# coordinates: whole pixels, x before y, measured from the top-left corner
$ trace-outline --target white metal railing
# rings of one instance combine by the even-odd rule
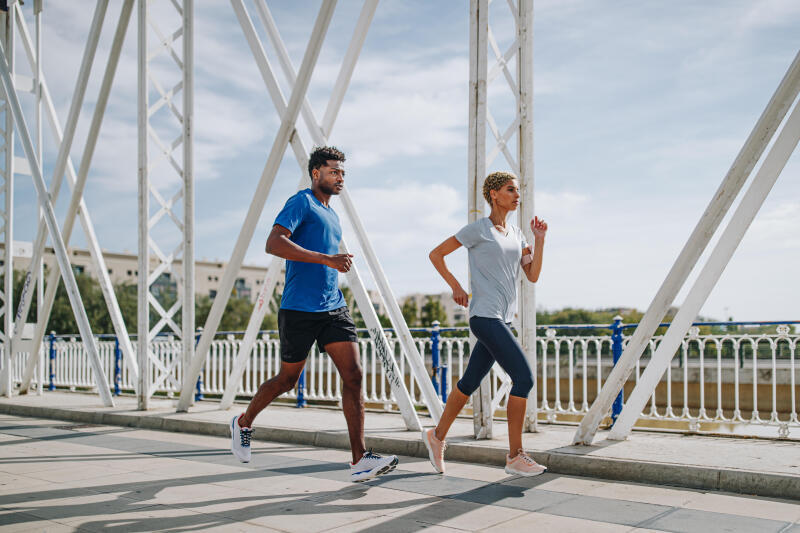
[[[774,333],[749,333],[701,334],[696,326],[690,330],[640,418],[640,424],[657,427],[659,422],[680,422],[691,431],[720,431],[745,435],[767,435],[785,437],[799,433],[797,357],[799,335],[791,333],[788,325],[778,325]],[[558,335],[556,329],[549,329],[537,338],[537,397],[543,422],[576,422],[589,408],[613,366],[614,337],[605,335]],[[86,351],[78,340],[61,338],[45,344],[41,357],[51,360],[42,377],[58,388],[92,389],[95,385]],[[212,343],[202,371],[200,387],[204,395],[217,396],[223,393],[241,341],[230,335]],[[329,357],[318,352],[315,347],[308,359],[304,379],[304,400],[339,402],[342,388],[339,376]],[[278,339],[262,338],[257,340],[238,389],[239,397],[251,397],[262,382],[276,375],[280,366]],[[390,388],[371,340],[359,340],[363,374],[364,400],[390,410],[395,408]],[[153,343],[156,359],[151,363],[167,369],[153,386],[153,391],[171,396],[181,391],[180,341],[165,340]],[[465,370],[469,351],[468,337],[439,337],[439,354],[443,380],[447,395]],[[98,343],[102,366],[110,383],[117,377],[120,390],[133,391],[134,383],[112,341],[103,340]],[[424,407],[420,388],[403,357],[396,339],[389,337],[389,343],[394,351],[414,405]],[[507,398],[506,375],[495,366],[491,374],[491,385],[497,409],[504,410]],[[661,335],[652,338],[628,383],[632,388],[661,340]],[[432,340],[427,337],[414,339],[430,368]],[[12,376],[19,382],[27,354],[19,353],[13,360]],[[296,389],[283,395],[283,399],[297,399]],[[623,346],[629,338],[619,335]]]
[[[800,428],[797,411],[798,388],[797,369],[798,334],[790,334],[788,326],[778,326],[775,333],[749,334],[701,334],[696,326],[691,329],[640,417],[640,421],[685,421],[690,430],[698,432],[703,424],[708,431],[745,435],[749,434],[788,437],[791,431]],[[549,422],[585,414],[613,366],[613,360],[605,354],[610,351],[612,340],[608,337],[559,337],[553,334],[539,340],[539,354],[548,353],[539,368],[540,407]],[[634,386],[663,337],[657,336],[653,337],[628,382]]]

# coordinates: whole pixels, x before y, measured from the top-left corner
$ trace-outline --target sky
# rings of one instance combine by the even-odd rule
[[[536,213],[549,222],[542,275],[536,289],[538,309],[647,307],[800,47],[800,4],[792,0],[628,2],[589,0],[536,0],[534,10],[534,132]],[[347,185],[395,295],[449,291],[426,258],[430,250],[467,223],[466,204],[469,50],[469,2],[381,1],[329,140],[347,153]],[[229,1],[196,1],[194,155],[197,259],[228,261],[280,123]],[[704,318],[745,320],[798,320],[800,245],[800,150],[796,150],[701,312]],[[133,14],[84,196],[102,248],[114,251],[137,251],[136,18]],[[43,70],[62,125],[66,120],[95,3],[77,0],[69,3],[47,2],[43,16]],[[339,1],[307,94],[315,115],[321,120],[362,3]],[[284,157],[245,259],[248,264],[268,264],[263,244],[275,216],[297,185],[301,172],[289,148]],[[320,1],[270,2],[270,7],[296,69],[300,66]],[[114,1],[108,11],[71,154],[76,167],[81,157],[121,4]],[[36,231],[36,198],[29,176],[16,177],[15,240],[31,241]],[[501,76],[489,88],[489,108],[503,130],[514,115],[509,92]],[[489,19],[502,49],[509,44],[513,29],[506,2],[493,2]],[[163,33],[172,33],[178,21],[170,2],[154,2],[153,18]],[[161,160],[151,175],[160,192],[168,197],[176,191],[176,174]],[[171,58],[155,59],[151,69],[165,88],[179,80]],[[152,117],[155,128],[167,143],[177,135],[166,106]],[[338,201],[334,200],[361,272],[368,270]],[[46,129],[44,176],[50,182],[57,148]],[[466,253],[462,250],[447,258],[452,271],[466,285]],[[280,69],[250,0],[245,2],[276,72]],[[166,218],[153,230],[160,242],[175,244],[177,234]],[[63,222],[69,197],[62,192],[55,209]],[[700,270],[698,266],[675,302],[680,305]],[[30,72],[18,41],[17,71]],[[29,123],[34,123],[30,96],[22,96]],[[488,166],[487,171],[508,169],[500,157]],[[70,245],[85,246],[85,237],[77,229]],[[312,144],[304,125],[298,128],[307,148]],[[285,98],[290,88],[278,71]],[[24,9],[30,25],[33,10],[27,2]],[[721,231],[699,262],[704,263]]]

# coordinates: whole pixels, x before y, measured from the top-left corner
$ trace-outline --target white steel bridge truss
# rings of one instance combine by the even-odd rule
[[[182,340],[183,354],[171,364],[182,367],[178,411],[186,411],[193,402],[193,390],[287,146],[291,146],[303,175],[297,187],[305,187],[308,146],[327,144],[378,3],[366,0],[321,121],[317,119],[305,95],[336,5],[336,0],[323,0],[303,60],[296,71],[265,0],[254,0],[254,6],[292,93],[286,99],[243,0],[230,1],[281,122],[211,310],[195,348],[194,287],[194,191],[192,161],[193,88],[193,0],[161,0],[174,8],[177,21],[168,32],[149,14],[153,0],[124,0],[80,165],[77,172],[69,156],[108,3],[98,0],[67,118],[62,130],[40,65],[42,1],[34,0],[35,38],[31,39],[21,4],[12,0],[0,26],[0,71],[4,87],[0,104],[2,140],[0,235],[5,243],[0,302],[2,321],[3,367],[0,392],[11,395],[10,355],[24,347],[38,355],[59,280],[63,277],[103,404],[113,405],[106,379],[100,370],[97,348],[65,251],[76,219],[80,220],[128,371],[136,377],[139,408],[146,409],[153,390],[172,378],[174,369],[153,356],[152,345],[157,335],[167,332]],[[533,0],[506,0],[513,22],[513,42],[503,50],[490,24],[491,0],[470,0],[470,70],[468,164],[468,221],[474,221],[484,213],[480,184],[498,156],[519,177],[522,190],[520,225],[533,242],[526,226],[534,212],[533,147]],[[136,353],[121,316],[83,193],[126,31],[135,6],[137,11],[138,71],[139,282]],[[797,97],[800,86],[800,54],[798,55],[709,205],[576,434],[575,443],[589,443],[656,328]],[[752,221],[800,137],[800,112],[795,106],[672,325],[629,400],[610,437],[617,439],[627,435],[684,335]],[[443,409],[347,189],[340,197],[410,367],[435,422]],[[16,168],[33,178],[41,212],[31,263],[16,314],[12,314],[13,248],[13,178]],[[347,276],[408,429],[422,427],[358,270],[354,267]],[[220,406],[230,407],[284,261],[274,258],[269,267]],[[518,329],[531,366],[536,369],[535,288],[525,281],[521,286]],[[511,387],[507,378],[494,399],[485,383],[473,399],[476,438],[490,438],[492,413]],[[490,111],[488,86],[500,78],[504,79],[514,99],[514,117],[503,129]],[[49,190],[42,175],[41,118],[45,116],[59,149]],[[167,309],[152,292],[153,284],[168,273],[178,280],[177,300]],[[17,30],[34,75],[31,80],[14,74],[14,35]],[[23,343],[22,328],[36,285],[39,302],[35,333],[30,343]],[[53,210],[65,175],[72,192],[65,222],[59,227]],[[36,97],[35,135],[32,139],[18,97],[27,91]],[[48,235],[55,249],[58,264],[43,287],[41,262]],[[162,60],[173,67],[177,81],[160,80],[148,66]],[[29,390],[39,357],[29,356],[19,391]],[[526,421],[527,430],[536,430],[537,406],[534,392]],[[296,126],[301,115],[311,138],[304,142]],[[15,129],[26,159],[14,157]]]

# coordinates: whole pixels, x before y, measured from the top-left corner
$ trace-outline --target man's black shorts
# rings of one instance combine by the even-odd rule
[[[357,342],[357,337],[355,325],[346,306],[331,311],[315,312],[308,312],[284,309],[280,309],[278,315],[278,323],[282,361],[292,363],[304,361],[307,357],[315,340],[321,353],[327,344],[335,342]]]

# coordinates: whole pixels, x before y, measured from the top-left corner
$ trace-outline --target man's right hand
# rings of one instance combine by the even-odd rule
[[[329,255],[327,260],[326,265],[337,270],[337,271],[345,273],[349,271],[352,265],[353,254],[335,254],[333,255]]]
[[[452,295],[454,302],[464,307],[467,307],[469,302],[469,297],[467,293],[463,289],[460,285],[454,289]]]

